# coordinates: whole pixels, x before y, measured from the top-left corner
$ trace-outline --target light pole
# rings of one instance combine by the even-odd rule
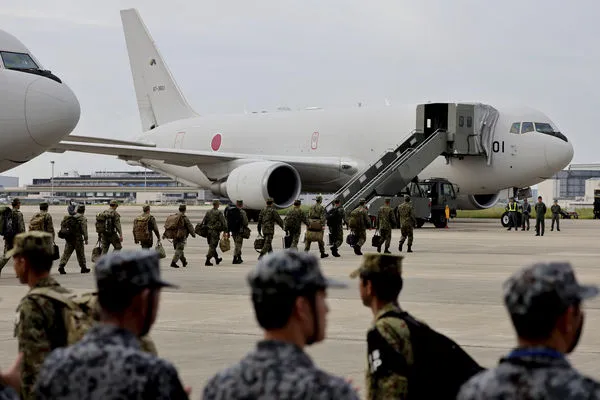
[[[51,161],[51,169],[52,173],[51,180],[51,202],[55,201],[54,200],[54,167],[55,161]]]

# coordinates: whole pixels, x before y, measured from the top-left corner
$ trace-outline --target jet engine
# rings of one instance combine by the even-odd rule
[[[229,175],[225,183],[221,185],[221,192],[233,201],[240,199],[244,200],[244,205],[250,209],[260,209],[264,207],[267,198],[272,197],[274,201],[274,205],[280,208],[285,208],[291,206],[298,197],[301,191],[301,181],[300,176],[295,168],[283,162],[260,161],[242,165],[234,169]]]
[[[466,195],[461,195],[457,196],[457,208],[461,210],[472,210],[487,209],[493,207],[497,202],[501,193],[497,193],[495,194],[488,194]]]

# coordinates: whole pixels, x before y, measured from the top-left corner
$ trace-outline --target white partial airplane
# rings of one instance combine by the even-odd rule
[[[80,119],[80,105],[72,90],[55,75],[44,69],[42,65],[16,37],[0,29],[0,173],[20,165],[41,154],[72,132]]]
[[[390,106],[379,108],[361,107],[343,110],[328,110],[314,109],[219,116],[199,116],[188,104],[171,75],[136,10],[130,9],[121,13],[134,83],[144,134],[133,142],[72,135],[56,147],[55,151],[74,151],[118,156],[134,165],[142,165],[192,185],[211,190],[216,194],[235,200],[241,198],[250,210],[263,208],[266,198],[273,197],[277,207],[288,207],[302,192],[336,192],[355,174],[367,166],[388,149],[396,147],[408,133],[415,129],[415,106],[400,107]],[[492,207],[498,200],[500,191],[507,188],[524,188],[547,179],[567,165],[573,157],[572,145],[547,116],[529,108],[499,109],[488,157],[438,158],[419,175],[419,179],[434,177],[446,178],[460,187],[459,209],[480,209]]]

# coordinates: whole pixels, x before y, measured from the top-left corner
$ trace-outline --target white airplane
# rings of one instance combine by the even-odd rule
[[[133,141],[128,141],[79,136],[70,136],[60,143],[54,151],[74,151],[118,156],[134,165],[141,165],[233,200],[241,198],[249,209],[256,210],[263,208],[266,198],[273,197],[277,207],[287,207],[303,192],[335,192],[355,174],[374,161],[387,149],[394,148],[407,134],[415,129],[415,106],[400,107],[390,106],[379,108],[363,107],[341,110],[310,109],[299,111],[266,112],[223,116],[200,116],[190,107],[171,75],[136,10],[130,9],[121,13],[134,83],[144,134]],[[460,187],[459,209],[480,209],[492,207],[497,201],[502,190],[508,188],[524,188],[547,179],[567,165],[573,157],[573,146],[544,113],[527,108],[499,109],[490,149],[491,157],[438,158],[419,175],[419,179],[434,177],[446,178]]]
[[[44,69],[42,65],[16,37],[0,29],[0,172],[16,167],[43,153],[70,133],[78,123],[80,115],[80,105],[72,90],[55,75]]]

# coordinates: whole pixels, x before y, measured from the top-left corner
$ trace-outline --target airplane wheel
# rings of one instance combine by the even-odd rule
[[[433,223],[436,228],[445,228],[445,227],[447,224],[445,216],[446,215],[440,214],[433,216]]]
[[[504,212],[501,217],[501,222],[502,226],[506,228],[509,227],[510,222],[508,214],[508,212]]]

